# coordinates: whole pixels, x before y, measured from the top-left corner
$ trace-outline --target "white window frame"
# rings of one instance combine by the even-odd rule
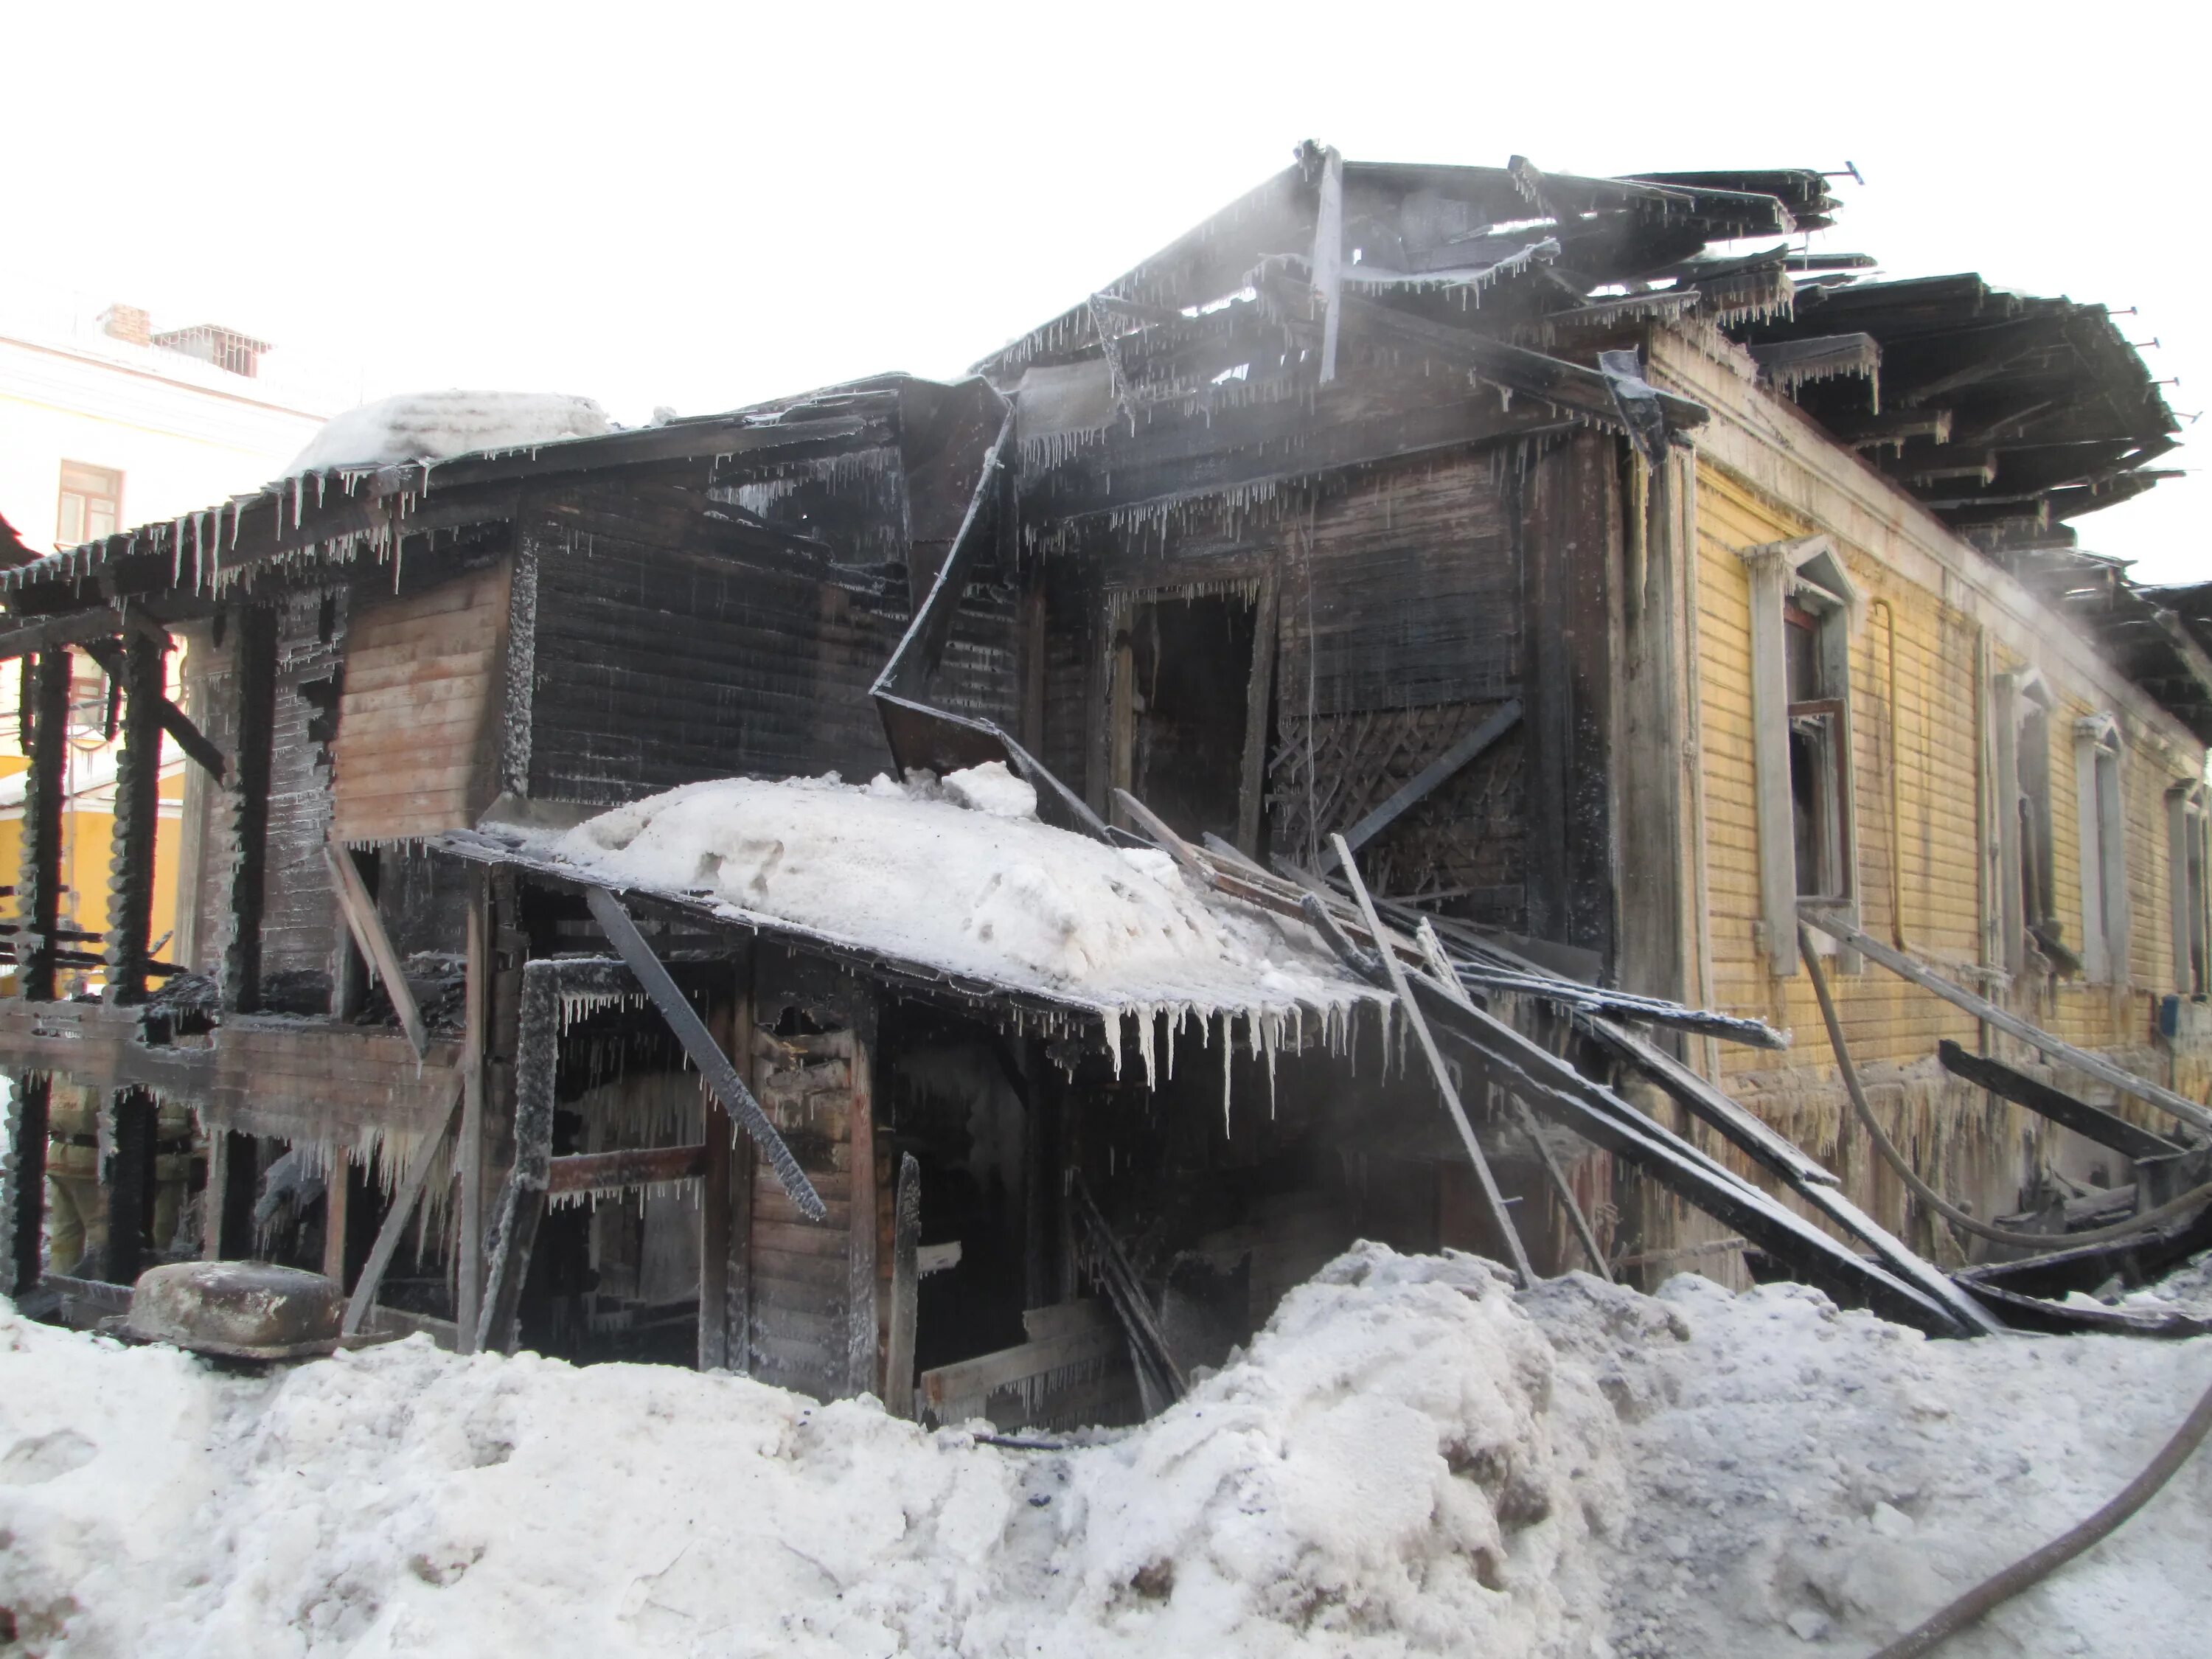
[[[2028,969],[2031,923],[2051,921],[2053,917],[2030,917],[2023,891],[2026,849],[2020,825],[2020,805],[2025,796],[2026,781],[2021,741],[2023,731],[2036,714],[2044,716],[2043,798],[2040,803],[2044,842],[2040,851],[2046,861],[2053,856],[2048,765],[2049,722],[2057,701],[2040,670],[2028,667],[1996,675],[1991,702],[1995,742],[1998,912],[2005,971],[2016,978]],[[2057,908],[2055,890],[2051,908]]]
[[[2092,983],[2127,987],[2130,975],[2131,914],[2127,878],[2123,732],[2116,714],[2102,713],[2078,719],[2075,725],[2074,748],[2078,802],[2083,957],[2086,976]]]
[[[2169,838],[2172,950],[2175,991],[2183,996],[2201,1000],[2212,992],[2212,805],[2209,805],[2205,783],[2185,779],[2172,785],[2166,792]],[[2193,885],[2190,878],[2190,854],[2195,852],[2201,878]]]
[[[1800,971],[1796,931],[1801,908],[1819,909],[1857,926],[1860,919],[1855,762],[1850,718],[1850,641],[1863,610],[1863,599],[1832,538],[1819,535],[1738,550],[1748,572],[1756,814],[1759,836],[1762,940],[1771,975],[1786,978]],[[1833,832],[1842,843],[1834,851],[1841,891],[1815,896],[1798,893],[1790,744],[1791,720],[1785,605],[1792,600],[1820,618],[1819,646],[1823,684],[1838,705],[1830,739],[1838,773]]]

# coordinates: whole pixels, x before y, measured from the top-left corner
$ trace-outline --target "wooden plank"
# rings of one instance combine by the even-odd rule
[[[1125,1338],[1117,1324],[1102,1324],[1075,1329],[922,1372],[918,1382],[917,1396],[924,1409],[939,1411],[949,1401],[986,1396],[1000,1389],[1014,1388],[1027,1379],[1077,1364],[1107,1362],[1122,1352]]]
[[[775,1249],[763,1243],[757,1224],[753,1249],[754,1292],[757,1304],[770,1286],[778,1282],[811,1286],[824,1293],[836,1293],[842,1300],[849,1283],[849,1264],[843,1249],[833,1255]],[[840,1236],[837,1241],[842,1246],[845,1240]],[[840,1341],[841,1358],[844,1345]]]
[[[1939,1059],[1945,1069],[1988,1091],[2060,1124],[2133,1160],[2177,1154],[2185,1149],[2117,1115],[2027,1076],[1993,1059],[1970,1054],[1957,1042],[1943,1038],[1938,1044]]]
[[[1248,681],[1238,804],[1237,846],[1247,858],[1257,855],[1265,800],[1266,772],[1279,629],[1279,582],[1272,562],[1262,575],[1255,614],[1255,635],[1252,660]]]
[[[325,1214],[322,1274],[337,1285],[341,1295],[346,1291],[345,1256],[349,1203],[349,1155],[342,1148],[334,1152],[325,1178]]]
[[[404,1172],[346,1310],[341,1332],[348,1336],[358,1332],[374,1304],[383,1276],[399,1244],[426,1185],[433,1163],[447,1134],[455,1130],[462,1113],[463,1079],[454,1076],[450,1084],[453,1103],[438,1130],[424,1136]]]
[[[483,1281],[483,1194],[485,1091],[483,1068],[489,1016],[489,977],[488,896],[483,881],[471,872],[465,924],[465,1036],[460,1060],[464,1102],[455,1162],[459,1188],[459,1237],[456,1261],[456,1349],[464,1354],[475,1352]]]
[[[2075,1048],[1996,1005],[1955,986],[1931,970],[1832,914],[1808,908],[1802,916],[1805,924],[1828,933],[1895,974],[2043,1053],[2124,1093],[2157,1107],[2196,1128],[2212,1133],[2212,1111],[2172,1091],[2137,1077],[2098,1054]]]
[[[902,1154],[896,1189],[888,1340],[886,1343],[884,1394],[885,1408],[893,1417],[913,1418],[916,1384],[914,1368],[916,1331],[921,1206],[919,1164],[911,1153]]]
[[[548,1195],[573,1192],[608,1191],[703,1177],[709,1168],[709,1150],[704,1144],[681,1146],[620,1150],[599,1153],[557,1157],[550,1161]]]
[[[1432,1078],[1473,1167],[1495,1229],[1505,1243],[1523,1289],[1533,1287],[1537,1279],[1487,1161],[1467,1118],[1449,1069],[1411,990],[1395,949],[1386,948],[1378,952],[1383,969],[1431,1072]],[[1379,941],[1389,939],[1345,836],[1338,833],[1329,841],[1372,938]]]
[[[823,1213],[823,1202],[778,1132],[613,894],[594,886],[585,894],[593,916],[657,1007],[710,1090],[762,1148],[783,1188],[805,1212],[817,1218]]]
[[[325,843],[323,855],[344,917],[363,956],[374,964],[418,1057],[427,1057],[428,1036],[400,963],[349,851]]]
[[[756,1218],[752,1234],[756,1248],[797,1255],[845,1261],[849,1253],[845,1234],[850,1225],[848,1216],[834,1211],[820,1223],[797,1220],[783,1222]]]

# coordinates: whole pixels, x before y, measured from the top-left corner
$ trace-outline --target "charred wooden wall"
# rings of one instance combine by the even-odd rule
[[[1042,758],[1101,806],[1116,779],[1108,726],[1116,616],[1137,596],[1273,585],[1277,624],[1265,791],[1268,849],[1304,863],[1508,701],[1521,699],[1521,724],[1382,834],[1362,854],[1379,891],[1431,898],[1444,911],[1612,956],[1615,932],[1610,753],[1622,509],[1619,443],[1591,432],[1537,445],[1496,445],[1337,475],[1296,502],[1279,496],[1242,524],[1203,516],[1099,529],[1044,558]]]
[[[527,695],[509,708],[508,783],[534,799],[605,805],[716,775],[810,775],[830,770],[863,778],[890,763],[868,690],[899,640],[909,617],[904,568],[896,564],[848,565],[700,534],[705,519],[673,529],[619,486],[602,484],[562,492],[524,528],[512,626],[523,646],[509,659]],[[944,706],[1012,721],[1016,695],[1011,596],[994,575],[970,589],[936,688]],[[852,489],[872,493],[873,472],[854,469]]]

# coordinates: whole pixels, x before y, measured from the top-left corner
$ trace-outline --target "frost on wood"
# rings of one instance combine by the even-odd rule
[[[524,448],[562,440],[603,435],[613,428],[601,408],[590,398],[559,394],[450,390],[398,395],[345,411],[331,418],[286,469],[293,483],[290,519],[296,528],[301,511],[301,475],[343,467],[368,467],[413,461],[440,460],[466,453]]]

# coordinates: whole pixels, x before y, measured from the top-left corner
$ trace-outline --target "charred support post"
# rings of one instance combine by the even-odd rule
[[[222,964],[222,1001],[227,1011],[252,1012],[260,1006],[261,932],[265,901],[269,804],[276,680],[276,625],[273,614],[264,606],[241,605],[234,615],[238,656],[239,715],[235,793],[233,799],[233,862],[230,897],[230,934]]]
[[[886,1410],[893,1416],[911,1419],[915,1413],[915,1347],[916,1331],[919,1236],[921,1223],[920,1173],[918,1161],[909,1153],[902,1156],[895,1193],[890,1314],[886,1346],[884,1399]]]
[[[535,1235],[544,1212],[550,1173],[559,1022],[558,975],[563,964],[540,960],[523,966],[514,1071],[514,1158],[495,1210],[486,1249],[488,1267],[475,1348],[512,1353],[515,1344],[515,1319]]]
[[[19,1299],[37,1285],[42,1268],[45,1212],[45,1171],[50,1121],[50,1076],[40,1073],[17,1081],[13,1144],[8,1153],[3,1190],[8,1228],[8,1257],[3,1265],[7,1279],[0,1289]]]
[[[64,772],[66,763],[70,656],[66,648],[41,652],[33,672],[29,705],[32,723],[25,738],[30,763],[26,781],[22,851],[18,883],[18,977],[20,994],[29,1000],[52,1000],[55,995],[61,871]]]
[[[333,1281],[341,1295],[346,1289],[347,1243],[349,1229],[351,1157],[343,1146],[334,1150],[325,1178],[325,1230],[322,1275]]]
[[[154,1097],[140,1089],[126,1089],[115,1093],[110,1106],[113,1151],[109,1162],[107,1188],[107,1245],[102,1275],[110,1282],[131,1285],[148,1263],[147,1257],[151,1234],[155,1204],[155,1168],[157,1114]]]
[[[18,890],[18,994],[28,1000],[51,1000],[54,995],[60,876],[63,769],[65,762],[69,654],[65,648],[49,648],[26,667],[21,743],[30,763],[26,785]],[[0,1191],[5,1211],[8,1255],[0,1267],[8,1292],[20,1297],[37,1283],[42,1269],[47,1144],[52,1079],[40,1073],[17,1079],[15,1124]]]
[[[489,979],[488,896],[482,878],[473,878],[465,923],[465,1036],[462,1057],[462,1108],[454,1164],[459,1188],[459,1237],[455,1268],[455,1307],[458,1350],[465,1353],[474,1352],[483,1287],[483,1171],[485,1092],[484,1064],[489,1015]]]
[[[161,734],[159,710],[164,688],[164,649],[155,638],[143,633],[132,636],[125,648],[123,685],[125,696],[122,747],[117,760],[115,813],[110,861],[106,1000],[112,1004],[131,1005],[145,1000],[154,887]]]

